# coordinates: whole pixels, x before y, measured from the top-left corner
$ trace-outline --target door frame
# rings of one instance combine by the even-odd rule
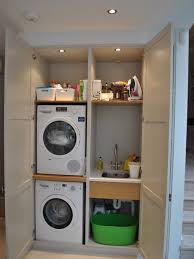
[[[185,174],[186,152],[187,119],[187,110],[188,88],[188,62],[189,40],[189,29],[181,29],[175,28],[174,30],[173,65],[173,82],[172,97],[171,136],[171,153],[169,187],[168,185],[169,193],[169,199],[167,200],[166,221],[166,251],[165,258],[168,259],[176,258],[180,258],[180,252],[182,236],[183,209],[184,201],[184,188]]]

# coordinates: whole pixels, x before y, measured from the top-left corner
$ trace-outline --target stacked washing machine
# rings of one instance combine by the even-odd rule
[[[79,176],[85,174],[85,152],[86,130],[86,105],[38,105],[37,110],[37,174],[44,174]],[[72,243],[77,243],[81,244],[83,240],[83,210],[84,190],[83,183],[70,182],[36,181],[36,240],[42,240]]]

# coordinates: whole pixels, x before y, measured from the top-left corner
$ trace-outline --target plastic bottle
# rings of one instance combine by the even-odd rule
[[[103,170],[103,160],[101,156],[100,156],[97,161],[96,168],[99,172],[102,172]]]
[[[83,80],[80,80],[80,99],[83,100],[84,87],[84,83]]]

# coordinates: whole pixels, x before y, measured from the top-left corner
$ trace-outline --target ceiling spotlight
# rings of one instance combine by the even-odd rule
[[[120,52],[122,50],[120,48],[116,48],[115,50],[116,52]]]
[[[111,9],[107,11],[109,15],[110,14],[116,14],[117,12],[117,10],[115,9]]]
[[[38,21],[39,19],[39,15],[32,11],[28,10],[24,11],[23,15],[26,20],[30,22],[34,22],[34,23]]]
[[[64,53],[66,51],[64,49],[60,49],[59,51],[60,53]]]

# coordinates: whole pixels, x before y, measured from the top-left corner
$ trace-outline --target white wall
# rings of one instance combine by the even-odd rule
[[[103,158],[105,163],[110,163],[110,161],[113,161],[113,155],[114,145],[118,143],[119,153],[119,161],[127,159],[129,154],[135,154],[140,155],[141,151],[141,126],[142,122],[141,117],[142,111],[141,106],[120,106],[122,107],[114,106],[98,106],[97,109],[97,125],[96,148],[96,158],[100,156]]]
[[[114,81],[128,81],[129,79],[130,78],[135,75],[141,80],[142,66],[142,62],[122,62],[118,63],[114,62],[98,62],[96,65],[96,79],[101,79],[103,84],[107,83],[106,82],[110,83]]]
[[[54,64],[49,64],[49,80],[57,80],[63,82],[67,82],[78,83],[79,81],[80,80],[89,78],[88,77],[88,64],[86,63],[71,63],[73,64],[66,63],[58,63]]]
[[[48,75],[49,69],[47,62],[43,59],[37,55],[36,54],[36,59],[32,59],[31,68],[31,100],[32,116],[34,113],[34,109],[35,107],[34,102],[36,94],[36,87],[41,86],[45,84],[47,84],[49,77]]]

